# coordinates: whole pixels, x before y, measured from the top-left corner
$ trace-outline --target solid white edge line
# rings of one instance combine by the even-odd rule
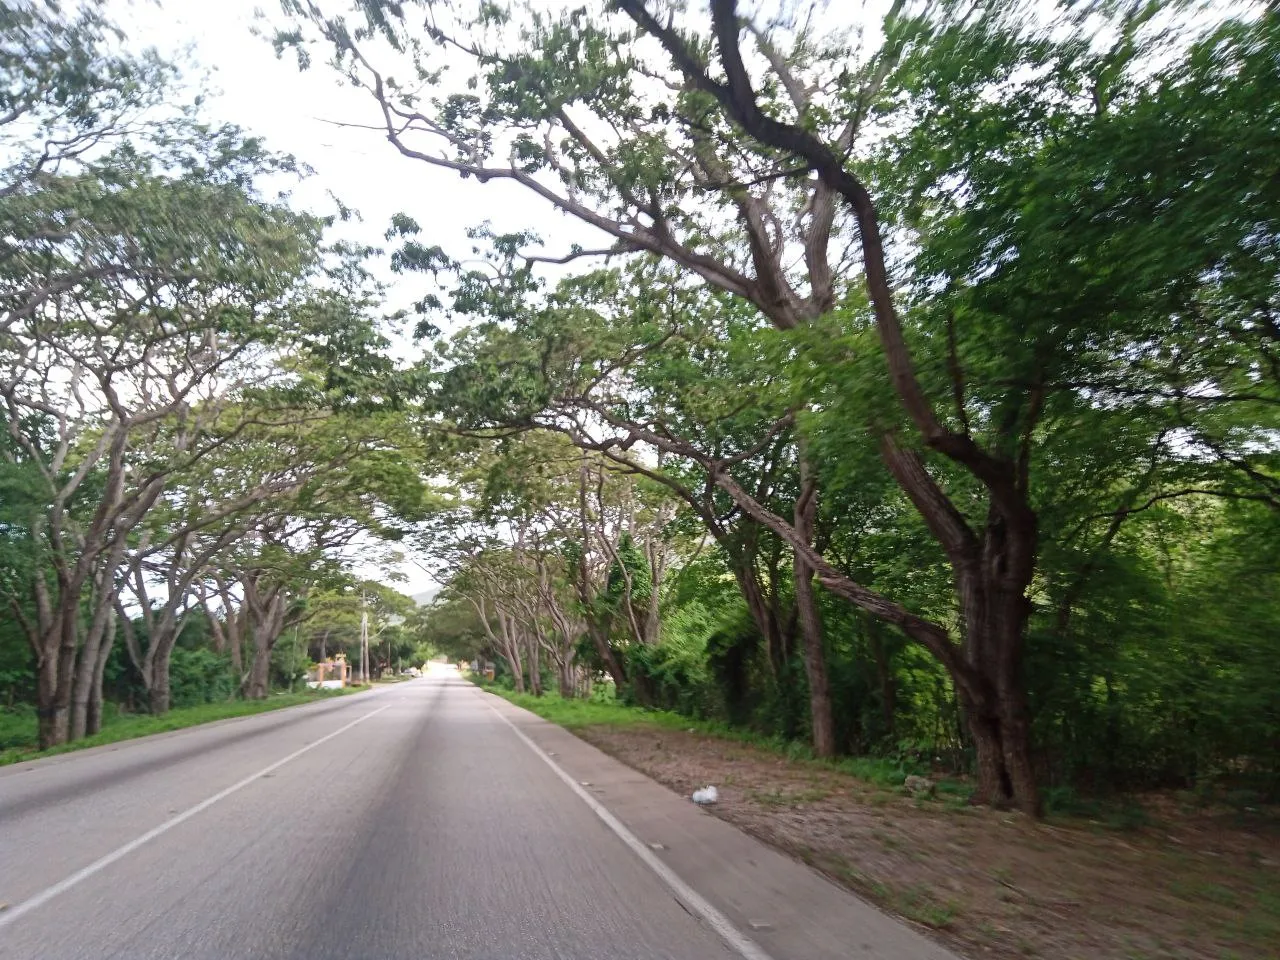
[[[0,929],[46,903],[170,830],[259,779],[315,748],[336,737],[369,718],[389,708],[393,704],[387,704],[361,716],[319,739],[310,743],[198,803],[28,899],[0,913]]]
[[[699,894],[682,879],[602,804],[585,789],[490,701],[484,691],[480,691],[485,698],[484,702],[516,735],[536,755],[553,770],[556,774],[670,889],[679,901],[691,912],[698,916],[732,949],[746,960],[774,960],[760,946],[740,932],[730,919]]]

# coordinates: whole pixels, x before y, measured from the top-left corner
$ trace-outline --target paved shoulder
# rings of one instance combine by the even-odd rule
[[[500,712],[574,781],[588,784],[589,792],[667,867],[774,960],[957,960],[952,952],[827,880],[820,874],[710,814],[661,785],[560,728],[500,698],[477,691],[493,709]]]

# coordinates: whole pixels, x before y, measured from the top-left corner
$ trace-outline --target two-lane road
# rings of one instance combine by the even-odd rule
[[[381,691],[0,770],[0,929],[0,959],[69,960],[76,958],[287,958],[295,960],[424,958],[634,960],[737,957],[704,922],[689,913],[660,879],[467,683],[445,676],[397,685]]]

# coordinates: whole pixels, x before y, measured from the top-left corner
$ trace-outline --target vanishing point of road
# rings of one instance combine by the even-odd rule
[[[0,959],[83,960],[170,958],[326,960],[660,960],[784,960],[788,957],[946,957],[940,949],[648,780],[447,672],[375,691],[0,769]],[[812,883],[794,918],[776,900]],[[754,923],[746,913],[756,904],[775,903],[775,916]]]

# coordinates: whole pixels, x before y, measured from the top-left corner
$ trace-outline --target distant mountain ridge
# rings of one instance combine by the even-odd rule
[[[416,593],[410,595],[411,598],[417,605],[422,606],[430,604],[440,592],[441,587],[434,587],[427,590]]]

